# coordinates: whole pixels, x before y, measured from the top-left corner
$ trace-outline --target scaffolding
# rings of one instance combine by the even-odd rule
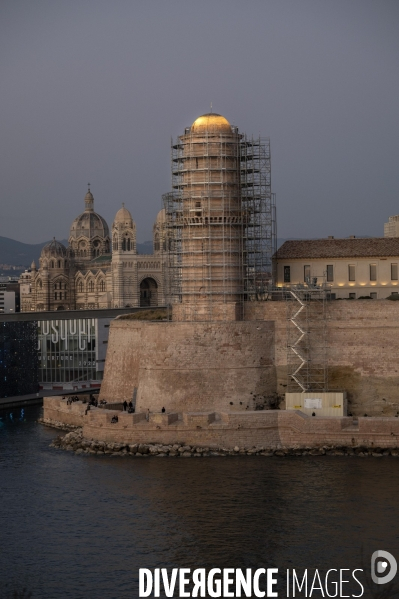
[[[328,391],[328,357],[327,334],[327,309],[330,289],[323,283],[318,285],[317,280],[293,287],[283,291],[287,304],[287,392]]]
[[[223,306],[235,304],[242,307],[242,301],[266,299],[273,282],[272,257],[276,250],[276,229],[275,196],[271,192],[270,141],[265,138],[251,139],[238,133],[238,129],[233,126],[229,132],[209,131],[201,133],[192,133],[190,128],[171,145],[172,179],[172,192],[163,195],[165,212],[166,264],[165,291],[167,304],[180,304],[181,317],[185,320],[210,320],[223,318]]]
[[[245,300],[250,301],[259,301],[267,298],[275,279],[272,258],[277,249],[276,218],[276,202],[275,195],[271,190],[271,162],[270,139],[260,137],[256,139],[243,136],[240,144],[241,164],[241,190],[242,208],[247,217],[244,233]]]

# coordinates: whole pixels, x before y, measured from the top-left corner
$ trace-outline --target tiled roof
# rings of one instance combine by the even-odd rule
[[[327,258],[350,258],[373,257],[399,257],[399,237],[384,237],[380,238],[362,238],[328,239],[294,240],[287,241],[278,249],[275,255],[277,260],[282,259]]]

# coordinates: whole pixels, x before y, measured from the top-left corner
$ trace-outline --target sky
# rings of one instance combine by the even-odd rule
[[[393,0],[23,0],[1,0],[0,13],[0,235],[33,244],[52,238],[67,239],[72,220],[84,210],[84,197],[90,182],[97,212],[110,224],[123,201],[136,222],[138,242],[151,239],[153,222],[162,205],[161,195],[171,189],[170,143],[199,116],[212,108],[249,135],[270,136],[272,159],[272,188],[277,198],[277,226],[279,238],[307,238],[358,235],[383,236],[383,222],[399,211],[399,1]]]

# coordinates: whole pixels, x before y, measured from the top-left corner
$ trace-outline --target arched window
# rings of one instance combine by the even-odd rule
[[[89,293],[94,292],[94,283],[91,279],[88,284],[88,291]]]
[[[58,260],[58,268],[61,268],[61,260]]]
[[[117,251],[118,249],[118,241],[116,236],[114,236],[113,241],[113,250]]]
[[[122,242],[122,251],[126,251],[126,239],[124,238]]]
[[[103,280],[102,279],[99,283],[99,291],[101,292],[105,292],[105,281]]]
[[[50,263],[50,267],[53,268],[54,268],[54,263],[53,259]]]
[[[56,300],[58,299],[58,295],[57,292],[55,292],[54,297],[55,301]]]
[[[159,235],[160,234],[156,233],[154,239],[154,251],[159,251],[160,249]]]
[[[40,279],[38,282],[38,288],[40,288],[41,290],[42,286],[42,282]]]
[[[131,241],[129,237],[127,240],[127,251],[130,251],[131,247]]]
[[[79,293],[83,293],[83,288],[84,290],[83,283],[81,280],[79,281],[77,286],[78,290]]]

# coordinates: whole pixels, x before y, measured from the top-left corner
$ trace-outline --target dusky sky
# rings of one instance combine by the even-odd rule
[[[0,7],[0,95],[1,99],[0,174],[0,235],[31,243],[40,242],[52,237],[67,238],[71,221],[84,209],[83,199],[90,181],[96,209],[110,224],[123,201],[136,221],[139,241],[151,239],[152,225],[161,206],[161,194],[170,190],[170,141],[213,105],[213,111],[222,114],[243,133],[270,136],[272,153],[272,186],[277,195],[278,236],[297,238],[358,235],[383,236],[383,223],[399,210],[399,1],[391,0],[127,0],[2,0]]]

